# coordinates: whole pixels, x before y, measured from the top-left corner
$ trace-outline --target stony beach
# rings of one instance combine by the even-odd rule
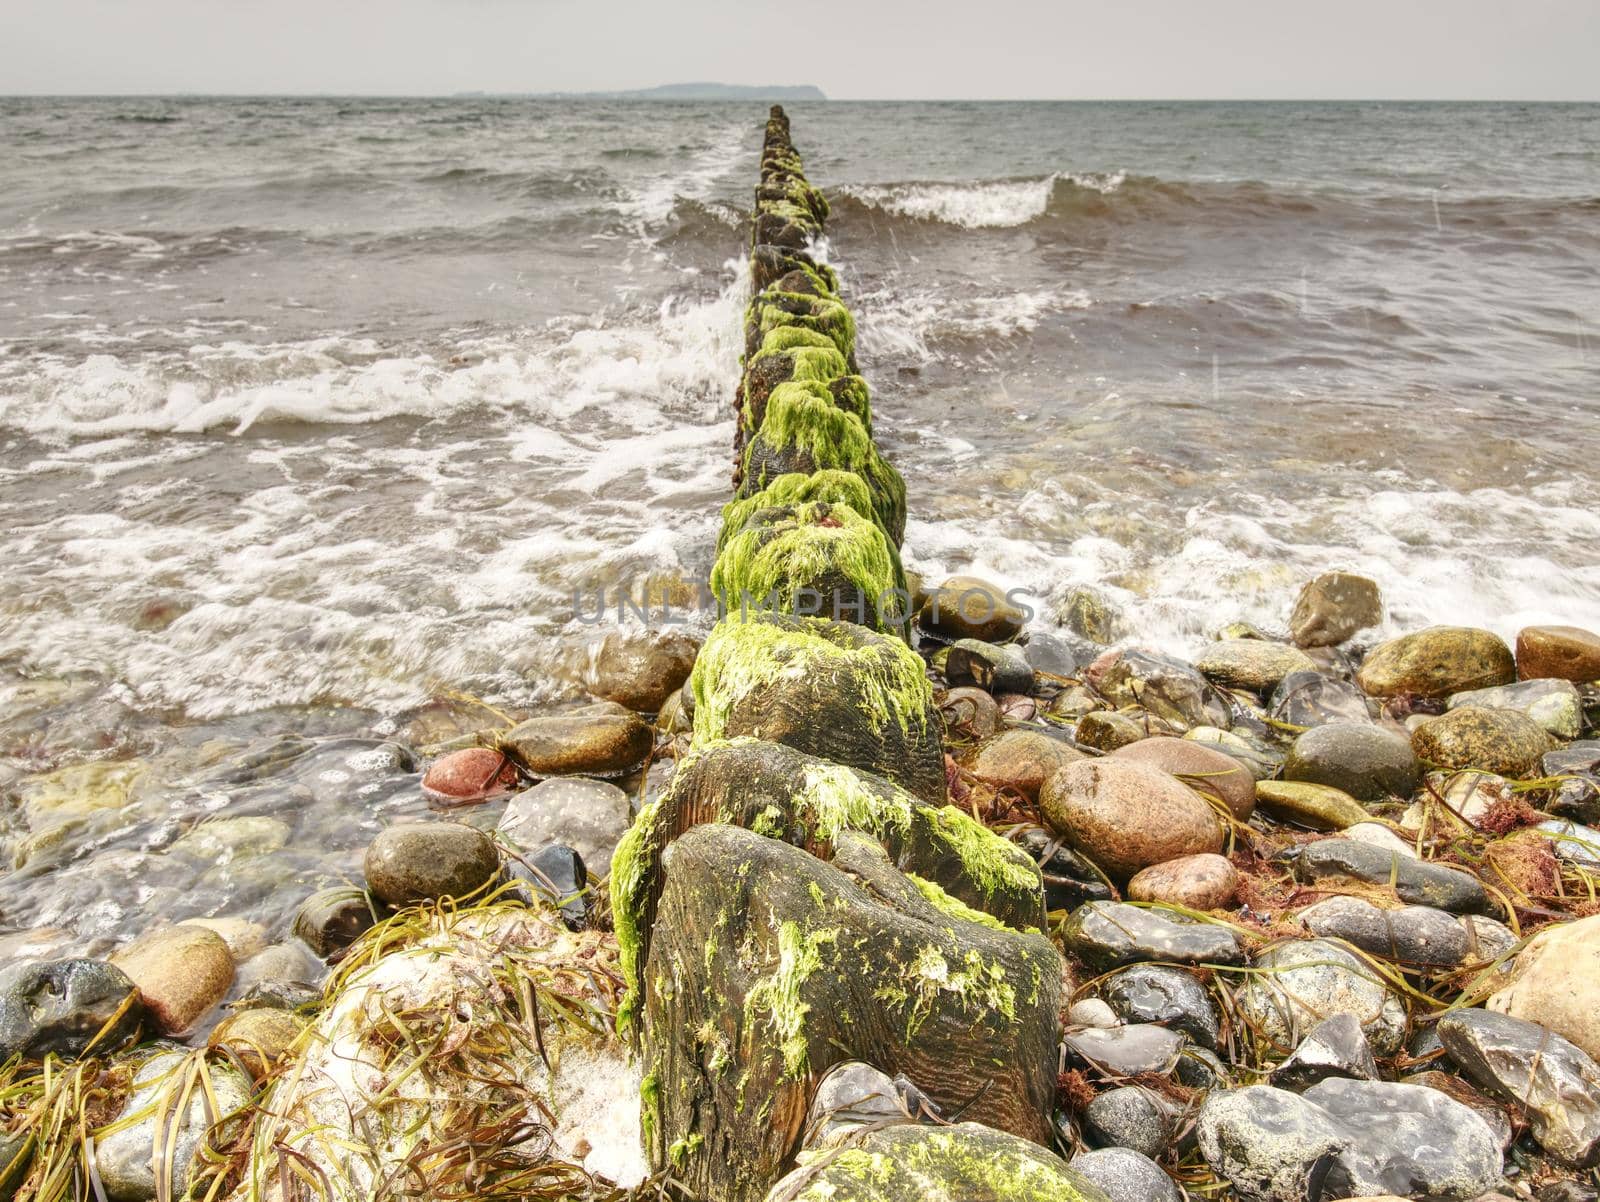
[[[339,729],[205,752],[161,844],[122,853],[129,885],[171,890],[150,929],[85,949],[46,922],[7,936],[0,991],[0,1199],[702,1199],[706,1202],[1175,1202],[1182,1198],[1317,1202],[1348,1198],[1578,1202],[1596,1197],[1600,1105],[1600,634],[1565,625],[1527,626],[1510,643],[1488,630],[1442,623],[1379,639],[1387,602],[1372,579],[1327,564],[1273,626],[1234,622],[1190,660],[1129,640],[1114,596],[1087,586],[1046,615],[979,575],[922,580],[901,563],[909,489],[878,447],[870,382],[858,374],[856,319],[821,248],[828,213],[776,108],[767,125],[752,223],[732,480],[709,586],[725,613],[710,630],[622,628],[597,638],[567,665],[585,701],[508,713],[459,695],[417,711],[385,738]],[[93,845],[110,813],[164,802],[138,770],[89,761],[1,780],[24,819],[11,871],[47,877],[68,845]],[[285,762],[307,808],[354,795],[381,817],[345,885],[306,890],[281,820],[246,805],[211,814],[203,798],[240,794]],[[276,920],[205,915],[205,873],[250,864]],[[171,863],[190,865],[186,887],[167,884]]]

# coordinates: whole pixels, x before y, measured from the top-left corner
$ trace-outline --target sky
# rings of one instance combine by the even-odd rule
[[[1309,98],[1600,100],[1600,2],[1593,0],[1340,0],[1094,0],[859,0],[855,3],[760,0],[0,0],[0,94],[245,93],[429,94],[606,90],[705,80],[744,84],[815,84],[837,99],[972,99]]]

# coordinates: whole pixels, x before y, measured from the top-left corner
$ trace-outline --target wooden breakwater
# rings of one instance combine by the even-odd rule
[[[1062,961],[1046,937],[1040,872],[1027,855],[948,803],[941,729],[925,665],[908,643],[899,547],[905,524],[905,485],[875,445],[870,389],[857,371],[854,318],[840,296],[838,276],[814,251],[830,210],[806,177],[783,110],[774,108],[766,129],[752,231],[744,368],[737,392],[736,496],[727,506],[712,587],[727,610],[700,652],[692,679],[693,740],[664,796],[642,812],[617,851],[610,888],[628,994],[621,1019],[643,1060],[642,1127],[652,1166],[674,1171],[697,1198],[759,1201],[795,1162],[817,1081],[832,1065],[858,1060],[913,1082],[936,1108],[1036,1142],[1046,1140],[1055,1085]]]

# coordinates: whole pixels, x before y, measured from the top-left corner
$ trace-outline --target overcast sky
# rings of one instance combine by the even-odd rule
[[[538,0],[0,0],[0,93],[435,93],[620,89],[683,81],[815,84],[834,98],[1480,98],[1600,100],[1600,0],[1095,0],[854,0]]]

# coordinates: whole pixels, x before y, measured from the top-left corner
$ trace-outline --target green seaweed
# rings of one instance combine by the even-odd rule
[[[1010,929],[993,916],[971,907],[947,893],[937,884],[913,873],[904,873],[926,900],[937,909],[955,918],[1003,931]]]
[[[754,513],[762,509],[799,505],[809,502],[824,501],[847,506],[858,515],[874,516],[872,495],[865,481],[860,475],[845,470],[828,469],[810,473],[786,473],[773,478],[765,487],[749,496],[727,503],[722,510],[723,523],[717,548],[719,556],[730,538],[741,531]]]
[[[840,932],[836,927],[804,933],[797,922],[784,921],[778,929],[779,960],[773,971],[756,982],[746,994],[746,1009],[753,1021],[762,1015],[783,1057],[787,1074],[792,1079],[802,1078],[808,1070],[808,1049],[803,1020],[811,1007],[800,999],[800,990],[811,973],[821,966],[821,947],[835,942]]]

